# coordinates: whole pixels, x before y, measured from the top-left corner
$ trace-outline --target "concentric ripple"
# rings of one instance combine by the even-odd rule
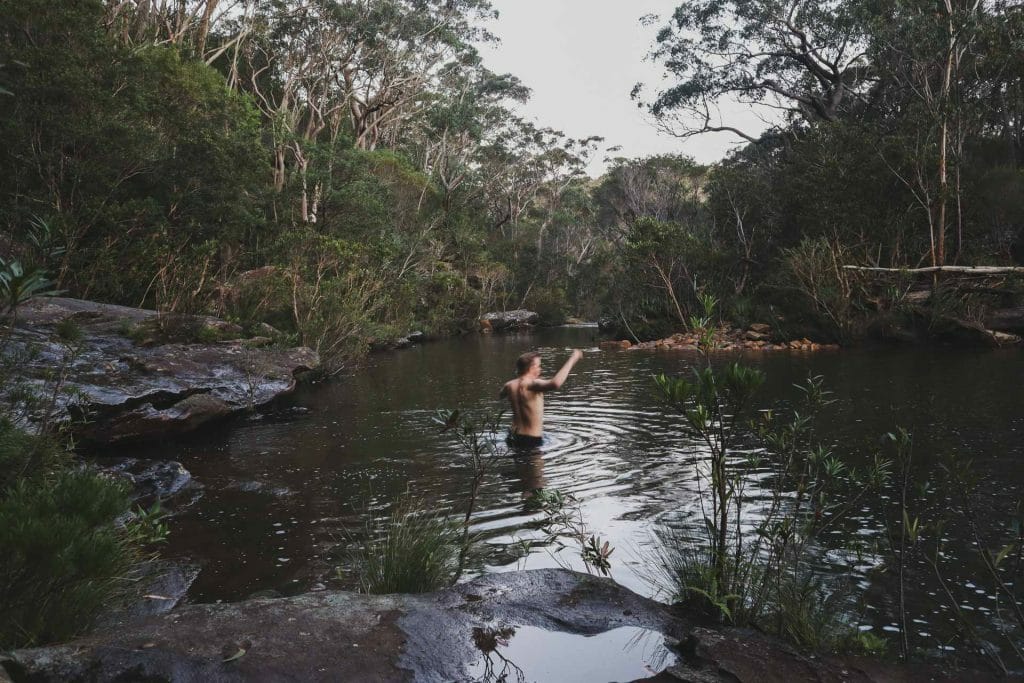
[[[438,410],[488,411],[504,408],[497,396],[518,355],[542,343],[544,373],[552,375],[574,346],[584,347],[585,355],[562,390],[546,396],[545,445],[530,454],[509,454],[490,464],[471,523],[486,550],[477,572],[561,565],[584,569],[570,538],[551,538],[526,500],[535,488],[556,489],[576,499],[585,528],[617,548],[612,556],[612,578],[640,592],[652,592],[636,572],[658,526],[695,530],[702,526],[697,486],[697,471],[706,465],[703,454],[657,399],[652,375],[687,373],[696,361],[692,355],[597,350],[592,327],[548,331],[542,336],[522,335],[467,337],[372,357],[368,366],[352,376],[304,389],[291,400],[309,412],[286,410],[272,419],[237,422],[155,451],[152,455],[180,460],[206,488],[203,498],[174,517],[168,553],[200,561],[204,568],[191,594],[195,600],[240,599],[265,588],[294,593],[330,582],[349,545],[357,542],[367,516],[382,517],[406,490],[435,508],[463,515],[473,474],[471,458],[449,433],[440,433],[434,419]],[[958,452],[995,472],[1009,493],[1021,490],[1024,414],[1005,396],[1015,395],[1024,372],[1024,360],[1018,355],[927,354],[919,350],[912,353],[768,354],[746,358],[766,372],[763,404],[782,408],[796,393],[791,387],[811,374],[822,374],[838,400],[822,423],[821,437],[852,465],[865,462],[877,449],[878,437],[899,424],[914,428],[920,462]],[[871,574],[879,559],[866,550],[853,555],[822,548],[822,566],[881,596],[866,608],[864,627],[885,628],[884,593]],[[837,541],[880,538],[878,507],[868,505],[834,533]],[[964,604],[978,611],[992,608],[991,596],[964,588]],[[753,473],[747,487],[754,512],[759,503],[763,473]],[[969,550],[970,542],[949,538],[949,562]],[[921,631],[942,633],[941,627],[929,622]]]

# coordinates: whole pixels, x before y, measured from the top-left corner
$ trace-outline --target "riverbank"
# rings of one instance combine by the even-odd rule
[[[782,351],[786,350],[807,351],[835,351],[841,347],[837,344],[814,342],[806,338],[791,340],[779,340],[769,326],[764,324],[753,324],[746,330],[723,326],[713,329],[709,338],[705,339],[695,332],[682,332],[660,339],[634,343],[628,340],[609,340],[601,342],[601,348],[606,349],[671,351],[699,351],[703,345],[707,350],[718,351]]]
[[[247,600],[239,603],[186,605],[167,613],[124,622],[63,645],[0,654],[0,665],[12,681],[67,682],[102,680],[225,681],[489,681],[522,680],[566,683],[617,680],[760,683],[805,680],[846,682],[964,680],[964,671],[954,677],[930,666],[905,666],[858,658],[816,657],[802,654],[776,640],[751,631],[700,626],[680,612],[640,596],[610,580],[558,569],[491,574],[432,594],[375,596],[338,591],[310,593],[288,598]],[[966,677],[981,681],[981,674],[967,671]]]
[[[282,346],[282,334],[265,324],[258,335],[244,334],[241,327],[215,317],[165,314],[154,311],[59,297],[38,297],[19,307],[15,325],[5,340],[3,351],[10,370],[2,396],[27,424],[63,425],[82,442],[92,444],[135,443],[184,434],[232,415],[253,411],[295,390],[301,375],[319,367],[319,355],[310,348]]]

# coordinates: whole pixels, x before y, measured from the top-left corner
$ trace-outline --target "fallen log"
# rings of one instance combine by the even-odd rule
[[[906,274],[932,274],[941,272],[967,274],[984,275],[1024,274],[1024,267],[1016,266],[935,266],[915,268],[895,268],[843,265],[844,270]]]

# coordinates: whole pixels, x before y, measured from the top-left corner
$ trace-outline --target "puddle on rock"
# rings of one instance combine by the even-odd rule
[[[468,669],[468,680],[484,683],[514,682],[519,683],[573,683],[626,682],[651,677],[675,663],[678,658],[668,647],[662,634],[653,630],[637,627],[622,627],[594,635],[582,635],[552,631],[530,626],[507,626],[498,628],[474,628],[473,641],[483,656]]]

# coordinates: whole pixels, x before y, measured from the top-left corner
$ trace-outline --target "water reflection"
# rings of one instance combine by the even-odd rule
[[[473,667],[477,670],[482,666],[483,672],[478,674],[476,670],[471,674],[478,683],[504,683],[510,680],[514,680],[521,683],[526,681],[525,671],[500,651],[499,646],[507,646],[511,637],[515,635],[516,628],[509,626],[498,628],[482,627],[474,628],[472,638],[475,646],[484,655]]]
[[[588,635],[557,632],[531,626],[501,625],[474,629],[472,636],[473,642],[482,655],[469,669],[467,679],[481,683],[498,683],[506,681],[532,681],[538,683],[590,683],[638,680],[655,675],[677,662],[677,656],[668,646],[663,635],[656,631],[638,627],[621,627],[597,634]]]
[[[514,487],[520,491],[524,500],[530,498],[533,492],[547,487],[547,481],[544,475],[544,457],[540,448],[535,448],[525,452],[515,452],[511,454],[518,479],[518,485]]]
[[[334,551],[346,529],[361,529],[367,489],[375,494],[369,507],[379,514],[408,487],[440,508],[462,510],[472,473],[471,461],[449,434],[439,434],[432,420],[438,409],[502,409],[494,389],[508,378],[516,356],[532,348],[562,358],[570,347],[591,345],[592,330],[551,330],[536,336],[467,337],[372,357],[368,366],[350,377],[303,389],[290,403],[308,408],[307,414],[283,410],[281,418],[233,422],[178,443],[147,449],[147,455],[179,459],[205,487],[205,496],[173,520],[167,554],[198,559],[204,568],[190,596],[194,601],[237,600],[263,588],[298,593],[332,576],[345,551]],[[545,401],[548,438],[540,452],[502,462],[487,473],[473,526],[488,548],[484,571],[557,566],[549,548],[537,540],[524,559],[520,539],[535,539],[536,514],[523,506],[524,497],[535,488],[558,489],[579,499],[587,526],[619,549],[612,557],[614,580],[644,594],[652,590],[630,567],[660,525],[693,530],[701,521],[695,483],[697,468],[706,466],[674,417],[665,413],[654,396],[651,375],[688,372],[696,359],[690,354],[599,351],[591,347],[565,387]],[[973,352],[912,349],[821,354],[760,354],[747,358],[768,376],[759,396],[765,404],[784,406],[808,374],[821,374],[837,400],[821,420],[821,438],[853,466],[863,465],[878,448],[878,436],[902,424],[915,433],[915,463],[925,471],[938,466],[940,455],[973,459],[979,475],[993,482],[985,492],[987,517],[1010,524],[1011,500],[1023,485],[1024,414],[1018,401],[1024,358],[1019,352]],[[880,561],[868,548],[858,557],[833,551],[860,537],[869,546],[885,534],[880,512],[893,501],[872,501],[834,532],[835,547],[823,548],[820,568],[850,575],[867,600],[858,623],[879,632],[891,623],[892,587],[871,569]],[[997,605],[994,597],[964,586],[973,572],[971,540],[950,530],[941,567],[959,580],[957,598],[978,614]],[[916,615],[928,621],[919,628],[944,646],[956,630],[949,613],[926,601],[912,606]],[[938,592],[930,572],[920,572],[921,594]],[[557,559],[585,569],[569,552]],[[748,490],[758,491],[756,476]]]

